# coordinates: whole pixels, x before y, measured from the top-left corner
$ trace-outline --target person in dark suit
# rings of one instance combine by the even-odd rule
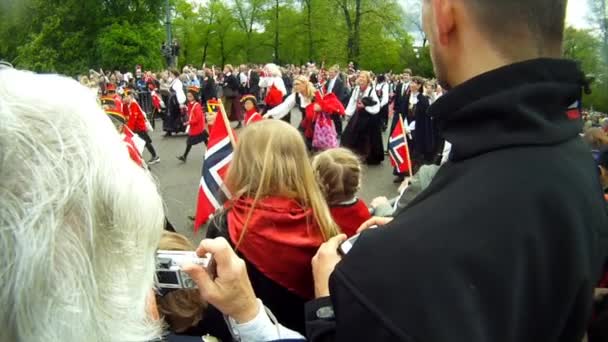
[[[340,71],[338,65],[334,65],[329,69],[328,74],[328,79],[325,85],[324,94],[334,93],[336,96],[345,107],[348,105],[349,95],[340,76]],[[334,115],[332,118],[339,138],[343,132],[342,117]]]
[[[396,85],[394,99],[394,111],[389,133],[389,140],[392,133],[397,123],[398,118],[411,120],[414,118],[408,118],[409,108],[409,102],[411,91],[409,85],[410,85],[411,75],[412,74],[410,69],[405,69],[400,82]],[[398,182],[398,178],[394,181]],[[388,141],[387,144],[388,147]]]
[[[255,96],[257,101],[259,102],[260,100],[260,89],[259,85],[260,77],[257,71],[256,70],[254,65],[250,65],[249,67],[248,76],[248,94],[251,94]]]
[[[208,68],[205,68],[204,72],[204,76],[201,83],[200,95],[201,105],[203,106],[203,110],[206,110],[206,104],[210,99],[217,98],[216,86],[212,71]]]

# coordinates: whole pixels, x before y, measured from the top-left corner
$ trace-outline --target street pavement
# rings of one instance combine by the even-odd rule
[[[194,235],[192,222],[187,216],[194,216],[201,173],[201,168],[205,147],[202,143],[192,148],[187,163],[180,162],[176,157],[183,154],[186,144],[186,136],[182,135],[167,137],[163,137],[162,126],[162,120],[157,120],[156,125],[156,130],[151,133],[153,144],[162,161],[158,164],[150,166],[151,171],[159,186],[165,205],[166,215],[178,232],[185,235],[196,245],[204,236],[204,229]],[[397,195],[397,185],[393,184],[393,177],[390,162],[387,157],[381,166],[363,166],[363,179],[360,192],[358,196],[369,204],[374,197],[381,196],[393,197]],[[299,123],[300,119],[298,111],[292,111],[292,124]],[[147,161],[150,157],[149,152],[145,149],[144,157]]]

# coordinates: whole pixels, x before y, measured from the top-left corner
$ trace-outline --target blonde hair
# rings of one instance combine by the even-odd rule
[[[364,76],[367,80],[367,85],[371,85],[372,81],[372,77],[370,72],[368,71],[362,71],[359,73],[359,77]]]
[[[233,66],[230,64],[226,64],[224,67],[224,69],[228,69],[231,72],[235,71],[234,70]]]
[[[361,165],[358,157],[350,150],[343,148],[336,148],[327,150],[316,155],[312,161],[312,166],[317,180],[324,194],[328,204],[331,206],[353,199],[360,187],[361,177]]]
[[[154,285],[155,258],[164,220],[163,204],[155,183],[149,173],[131,161],[127,149],[108,117],[97,103],[94,93],[73,80],[56,75],[43,75],[3,68],[0,72],[0,210],[0,285],[0,303],[1,341],[119,342],[156,340],[163,335],[162,322],[153,320],[147,310],[147,300]],[[66,100],[65,93],[73,95]]]
[[[336,64],[332,66],[329,69],[329,71],[336,71],[334,72],[338,73],[340,72],[340,68],[338,64]]]
[[[173,332],[181,333],[197,325],[203,319],[205,311],[207,307],[207,303],[203,301],[199,294],[197,289],[181,289],[170,292],[163,296],[156,296],[159,313],[164,316],[165,320]],[[195,247],[192,244],[185,236],[172,232],[164,231],[159,244],[159,249],[163,250],[182,251],[194,251]]]
[[[300,95],[307,97],[308,99],[312,99],[315,97],[316,89],[313,84],[309,81],[308,77],[304,76],[305,75],[300,75],[296,77],[294,81],[294,85],[297,83],[301,83],[305,85],[307,85],[306,86],[305,92]]]
[[[268,63],[270,64],[266,64],[264,68],[265,69],[270,73],[270,76],[275,77],[282,77],[282,73],[280,68],[275,64],[273,63]]]
[[[264,120],[248,126],[239,137],[233,160],[229,168],[226,179],[226,184],[235,199],[242,197],[250,197],[254,199],[254,203],[245,223],[241,240],[246,232],[247,225],[257,202],[266,197],[273,196],[284,197],[297,200],[303,207],[311,208],[316,222],[324,239],[328,239],[339,233],[339,229],[333,220],[323,196],[314,176],[309,160],[305,144],[299,132],[292,126],[280,120]]]

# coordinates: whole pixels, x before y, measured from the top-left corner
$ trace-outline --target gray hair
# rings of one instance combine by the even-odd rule
[[[60,341],[66,342],[149,341],[162,335],[162,323],[152,320],[147,312],[146,301],[154,282],[154,252],[159,243],[164,215],[161,197],[150,175],[130,160],[127,150],[110,120],[98,106],[93,93],[73,80],[55,75],[41,75],[9,69],[0,69],[0,259],[4,263],[0,268],[0,340],[33,342]]]
[[[273,63],[268,63],[270,64],[266,64],[264,68],[265,69],[269,72],[272,77],[282,77],[281,69],[275,64]]]

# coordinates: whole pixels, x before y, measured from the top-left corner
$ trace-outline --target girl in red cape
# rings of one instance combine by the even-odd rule
[[[240,134],[231,165],[226,175],[225,184],[232,196],[223,212],[218,213],[209,226],[207,237],[225,236],[245,260],[255,293],[276,316],[281,324],[304,333],[304,303],[314,297],[314,285],[312,275],[311,260],[322,243],[340,232],[332,218],[322,193],[316,182],[303,139],[296,128],[280,120],[264,120],[249,125]]]
[[[350,150],[343,148],[336,148],[327,150],[316,155],[312,161],[312,166],[319,184],[324,194],[333,218],[343,232],[349,237],[355,235],[358,228],[366,221],[371,218],[371,214],[365,202],[355,196],[360,189],[361,173],[361,165],[357,156]]]
[[[188,88],[187,93],[188,121],[186,124],[190,126],[189,129],[186,149],[183,155],[176,158],[185,163],[192,146],[196,145],[202,142],[207,143],[209,135],[205,129],[205,119],[200,101],[198,100],[199,88],[194,86]]]

